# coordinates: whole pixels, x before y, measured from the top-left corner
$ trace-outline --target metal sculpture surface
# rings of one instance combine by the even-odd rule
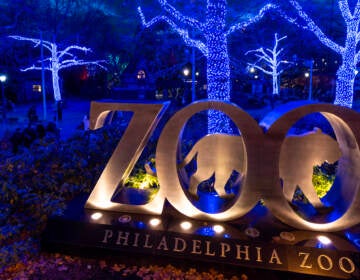
[[[263,119],[259,124],[248,114],[233,104],[219,101],[204,100],[190,105],[175,113],[164,127],[158,141],[156,153],[156,172],[160,185],[160,190],[152,201],[145,205],[128,205],[113,201],[118,188],[126,178],[140,155],[152,131],[156,126],[164,109],[162,104],[131,104],[93,103],[91,110],[91,128],[101,127],[103,120],[110,111],[125,110],[135,112],[122,138],[105,168],[87,202],[86,207],[107,210],[143,213],[161,214],[166,198],[180,213],[195,219],[228,221],[243,217],[262,199],[274,217],[295,228],[317,231],[338,231],[359,224],[360,198],[360,153],[359,149],[360,137],[360,114],[348,108],[329,104],[294,103],[278,108]],[[243,169],[240,193],[232,198],[232,205],[218,213],[209,213],[197,208],[193,200],[186,193],[179,164],[179,150],[182,132],[188,120],[196,113],[207,110],[218,110],[229,116],[241,133],[243,143],[239,145],[240,141],[225,148],[226,152],[235,151],[228,162],[223,164],[229,164],[215,180],[224,181],[230,169]],[[321,222],[311,217],[304,218],[293,209],[284,195],[281,183],[281,176],[286,181],[291,181],[302,173],[303,168],[309,170],[309,166],[322,160],[335,161],[340,154],[341,150],[341,156],[338,161],[337,174],[332,188],[322,200],[335,208]],[[309,141],[308,145],[298,144],[292,149],[292,140],[287,137],[288,131],[298,120],[312,113],[321,113],[332,127],[336,141],[321,134],[314,133],[303,137],[301,141]],[[289,164],[289,154],[293,153],[295,158],[306,157],[309,161],[301,160],[302,165]],[[291,186],[286,188],[292,189],[294,184],[301,184],[306,194],[310,192],[308,181],[303,183],[294,179]],[[242,165],[237,163],[240,151],[236,151],[242,144],[244,149]],[[226,162],[226,156],[217,153],[213,159]],[[220,195],[225,195],[220,183],[216,188]],[[219,165],[208,169],[219,172]],[[207,136],[207,140],[213,138],[221,139],[217,136]],[[201,173],[194,182],[202,179]],[[190,190],[194,193],[194,183]],[[213,152],[208,149],[208,155]]]
[[[283,192],[286,199],[290,202],[293,200],[293,196],[297,186],[301,189],[303,193],[312,205],[316,207],[322,207],[324,206],[317,194],[312,183],[313,167],[317,165],[320,165],[325,162],[333,163],[339,160],[341,153],[338,143],[333,138],[317,129],[315,132],[310,132],[302,135],[290,136],[285,138],[280,155],[280,176],[283,182]]]

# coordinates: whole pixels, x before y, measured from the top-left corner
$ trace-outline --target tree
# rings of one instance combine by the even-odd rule
[[[137,7],[144,27],[149,27],[159,22],[165,22],[171,26],[179,35],[187,45],[197,48],[207,58],[207,95],[209,99],[230,101],[230,70],[228,50],[228,36],[237,31],[244,29],[251,24],[260,20],[268,10],[275,7],[270,4],[264,6],[257,15],[247,20],[228,27],[226,23],[227,7],[227,0],[207,0],[206,14],[204,22],[199,20],[185,15],[167,2],[167,0],[158,0],[165,15],[157,16],[147,22],[141,8]],[[228,119],[223,115],[210,110],[208,121],[208,132],[229,132]]]
[[[68,46],[62,50],[58,50],[58,46],[56,43],[52,43],[48,41],[43,41],[39,39],[32,38],[20,36],[8,36],[11,38],[16,40],[25,41],[29,41],[33,43],[35,47],[43,47],[50,52],[51,56],[45,58],[41,58],[37,63],[41,65],[33,65],[27,68],[20,70],[24,72],[32,70],[42,70],[42,63],[45,70],[51,71],[54,97],[55,101],[61,101],[61,96],[59,80],[59,74],[60,70],[76,66],[93,64],[103,69],[107,69],[100,64],[105,62],[101,60],[90,61],[78,59],[73,53],[74,51],[78,51],[86,53],[91,51],[91,49],[84,47],[76,45],[72,45]]]
[[[294,17],[289,16],[288,13],[281,13],[288,21],[300,27],[313,33],[321,43],[340,55],[342,59],[342,62],[337,71],[336,88],[336,94],[334,104],[345,106],[351,108],[353,104],[354,84],[356,73],[356,67],[359,62],[360,58],[359,44],[360,38],[359,26],[360,22],[360,1],[351,7],[351,1],[347,0],[337,0],[341,15],[345,22],[346,32],[344,46],[337,43],[328,36],[322,30],[304,10],[302,6],[295,0],[288,0],[291,5],[296,11],[296,16]]]
[[[288,37],[286,36],[279,38],[277,33],[275,33],[274,38],[275,38],[274,43],[273,49],[268,48],[264,49],[263,47],[253,50],[246,52],[246,55],[252,53],[259,59],[254,63],[249,64],[250,66],[255,68],[268,75],[272,76],[273,91],[272,92],[273,95],[279,95],[279,90],[278,79],[281,74],[284,70],[280,68],[281,64],[286,64],[290,63],[286,60],[282,60],[283,48],[278,50],[278,45],[280,41],[285,39]],[[258,65],[262,62],[264,66]]]

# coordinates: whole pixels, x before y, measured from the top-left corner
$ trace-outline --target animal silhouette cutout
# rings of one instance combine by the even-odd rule
[[[197,198],[197,188],[200,183],[208,179],[213,175],[215,175],[214,189],[220,197],[227,197],[228,195],[225,190],[225,186],[233,171],[238,171],[239,173],[243,173],[244,165],[244,144],[241,136],[233,136],[225,134],[210,134],[212,135],[207,135],[196,142],[179,167],[182,167],[186,165],[197,155],[196,162],[197,168],[194,174],[191,175],[188,192]]]
[[[311,204],[315,207],[322,207],[324,206],[317,194],[312,184],[313,166],[320,165],[325,162],[334,163],[341,157],[341,152],[338,143],[333,138],[328,135],[323,133],[320,129],[315,129],[314,131],[299,135],[286,137],[281,150],[279,167],[280,175],[283,181],[283,192],[286,199],[291,202],[297,186],[301,189],[303,193]]]
[[[297,186],[300,188],[311,204],[318,208],[324,206],[317,195],[312,183],[313,166],[321,164],[326,161],[331,163],[335,162],[340,158],[341,154],[338,144],[334,139],[318,130],[301,135],[286,137],[282,145],[280,156],[279,170],[280,176],[283,181],[283,192],[286,199],[291,202]],[[223,134],[212,134],[201,138],[192,148],[183,161],[179,166],[181,168],[187,165],[196,155],[196,171],[191,175],[188,190],[191,195],[197,197],[197,189],[199,184],[204,181],[215,175],[214,189],[220,197],[229,197],[225,190],[225,186],[233,171],[237,171],[243,176],[245,165],[243,136],[235,136]]]

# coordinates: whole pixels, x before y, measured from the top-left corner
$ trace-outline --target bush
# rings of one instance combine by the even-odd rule
[[[66,141],[62,141],[50,133],[41,138],[35,139],[29,146],[19,145],[16,153],[9,157],[9,151],[1,150],[0,182],[0,267],[4,267],[34,254],[39,248],[39,237],[45,226],[48,218],[53,215],[60,215],[65,208],[67,202],[77,195],[91,190],[112,153],[122,134],[122,129],[116,121],[113,125],[94,131],[80,132]]]

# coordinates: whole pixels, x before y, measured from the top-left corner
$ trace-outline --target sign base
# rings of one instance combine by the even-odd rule
[[[307,275],[313,275],[343,279],[360,279],[360,254],[358,248],[345,237],[344,233],[332,234],[294,230],[278,221],[269,213],[264,206],[259,205],[251,212],[240,220],[226,223],[207,222],[189,219],[176,211],[171,205],[166,204],[162,216],[140,215],[136,214],[88,210],[84,208],[87,196],[79,196],[69,204],[63,216],[51,218],[43,235],[43,243],[46,248],[57,247],[81,250],[90,250],[94,252],[108,252],[112,255],[134,255],[140,258],[156,257],[151,260],[165,258],[169,262],[177,262],[183,260],[194,263],[212,263],[213,267],[230,267],[226,271],[238,268],[248,270],[261,269],[265,271],[297,273],[302,280]]]

